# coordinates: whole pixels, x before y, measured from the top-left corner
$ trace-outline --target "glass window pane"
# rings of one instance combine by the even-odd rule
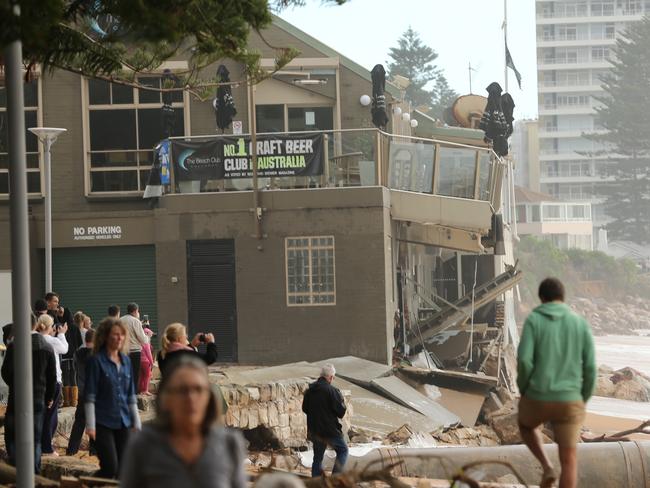
[[[130,109],[126,110],[90,110],[90,128],[91,150],[137,149],[136,142],[135,110]]]
[[[27,173],[27,185],[29,193],[40,193],[40,172],[35,172],[31,171]]]
[[[27,153],[26,158],[27,164],[27,168],[39,168],[40,159],[38,153]],[[2,163],[0,163],[0,167],[2,167]]]
[[[113,167],[132,166],[137,166],[137,153],[133,152],[112,152],[108,153],[91,153],[90,158],[91,168]]]
[[[322,130],[333,130],[333,111],[332,107],[288,107],[289,131]]]
[[[39,80],[35,79],[24,85],[24,99],[25,107],[38,107],[38,81]]]
[[[258,132],[284,132],[284,105],[256,105],[257,129]]]
[[[474,150],[440,147],[438,181],[435,183],[436,187],[436,194],[440,195],[457,197],[462,198],[473,198],[474,191],[475,159],[476,154]]]
[[[139,103],[161,103],[161,93],[156,91],[152,91],[143,89],[139,89]],[[138,79],[141,85],[159,88],[161,87],[160,82],[160,77],[143,77]]]
[[[91,172],[91,191],[95,192],[110,191],[134,191],[138,190],[137,181],[137,171],[104,171],[102,172]]]
[[[27,152],[39,152],[38,143],[39,145],[38,138],[28,130],[26,132],[26,148]],[[29,111],[25,111],[25,125],[26,129],[32,128],[38,126],[37,119],[37,111],[33,110]]]
[[[163,128],[162,111],[159,107],[154,109],[138,109],[138,116],[139,142],[139,149],[151,149],[157,145],[164,137]],[[171,136],[184,135],[184,121],[182,108],[176,108],[174,111],[174,129]]]
[[[112,104],[133,104],[133,88],[129,86],[126,86],[118,84],[112,84]]]
[[[107,81],[92,79],[88,79],[89,98],[89,102],[91,105],[106,104],[110,104],[110,85]]]
[[[0,172],[0,194],[8,194],[9,192],[9,188],[8,173],[2,172]]]

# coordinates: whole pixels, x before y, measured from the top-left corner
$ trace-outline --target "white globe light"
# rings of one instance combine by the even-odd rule
[[[402,109],[398,106],[393,109],[394,116],[395,115],[399,117],[402,113]]]
[[[359,101],[362,106],[366,106],[370,105],[371,101],[371,100],[370,96],[364,94],[360,97]]]
[[[407,122],[410,121],[410,115],[409,113],[405,113],[402,115],[402,119]]]
[[[411,127],[414,128],[418,127],[418,120],[414,119],[413,118],[410,122]]]

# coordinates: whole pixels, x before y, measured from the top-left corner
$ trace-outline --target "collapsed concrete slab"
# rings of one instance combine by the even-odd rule
[[[418,412],[394,402],[364,388],[342,379],[338,378],[334,382],[335,386],[350,392],[349,402],[352,406],[351,424],[382,438],[407,423],[417,432],[432,432],[440,428],[439,424]]]
[[[369,388],[373,379],[390,375],[392,371],[391,367],[387,365],[352,356],[343,356],[345,357],[332,358],[317,362],[313,364],[319,367],[319,368],[328,363],[333,364],[336,370],[336,375],[349,381],[365,388]]]
[[[371,380],[371,385],[393,400],[422,414],[428,418],[436,424],[436,428],[445,428],[460,424],[461,420],[458,416],[416,390],[400,379],[395,376],[389,376]]]

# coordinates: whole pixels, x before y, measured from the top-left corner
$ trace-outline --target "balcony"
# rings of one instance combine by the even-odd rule
[[[581,57],[543,58],[538,58],[537,62],[538,70],[543,71],[548,70],[579,69],[607,69],[611,68],[611,61],[607,58],[593,58],[589,56],[579,56]]]
[[[420,224],[423,235],[434,232],[426,226],[443,226],[457,232],[474,233],[472,238],[467,237],[467,249],[475,249],[481,245],[476,233],[483,235],[491,228],[492,209],[500,208],[501,182],[503,175],[501,160],[490,149],[431,139],[392,135],[376,129],[352,129],[351,130],[257,134],[258,168],[257,189],[251,176],[250,136],[213,136],[172,138],[171,174],[164,205],[168,209],[181,208],[202,209],[207,207],[229,209],[254,208],[253,200],[278,209],[305,208],[321,205],[336,208],[353,205],[362,206],[365,198],[374,201],[383,200],[393,219]],[[291,157],[285,154],[288,140],[293,149],[309,147],[318,148],[300,161],[285,162]],[[268,168],[288,167],[280,177]],[[198,168],[200,172],[188,177],[187,166]],[[214,174],[204,170],[211,160],[215,165]],[[288,175],[296,172],[293,168],[301,168],[305,175]],[[238,169],[236,173],[228,173],[235,162]],[[272,148],[286,148],[273,154]]]
[[[610,8],[602,10],[592,10],[590,13],[587,9],[571,10],[562,10],[550,12],[548,11],[538,12],[536,16],[537,21],[537,25],[561,24],[568,23],[572,24],[602,22],[609,22],[626,21],[641,20],[644,14],[643,8],[638,9],[618,8]]]
[[[559,138],[579,138],[586,134],[602,134],[608,131],[601,129],[595,129],[591,127],[574,128],[570,127],[566,128],[552,127],[544,127],[539,129],[538,136],[540,138],[552,139]]]
[[[580,114],[596,114],[595,107],[591,104],[569,104],[565,105],[555,104],[544,104],[539,107],[539,115],[547,115]]]
[[[548,80],[544,81],[540,81],[538,87],[538,93],[575,92],[598,92],[602,91],[602,82],[598,80],[591,81],[587,80]]]
[[[608,46],[616,44],[616,33],[608,34],[604,35],[597,35],[593,36],[589,35],[559,36],[561,35],[548,36],[537,37],[537,47],[574,47],[585,46],[606,45]]]

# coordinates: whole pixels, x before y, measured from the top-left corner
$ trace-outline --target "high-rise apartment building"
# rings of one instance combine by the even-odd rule
[[[650,11],[650,0],[536,0],[537,52],[538,85],[540,190],[565,201],[587,201],[592,203],[594,225],[598,226],[605,221],[602,204],[593,188],[603,183],[602,172],[608,156],[592,154],[599,149],[598,143],[588,140],[583,134],[601,131],[595,116],[596,96],[602,94],[601,79],[611,68],[610,62],[617,37],[631,22],[639,20]]]

